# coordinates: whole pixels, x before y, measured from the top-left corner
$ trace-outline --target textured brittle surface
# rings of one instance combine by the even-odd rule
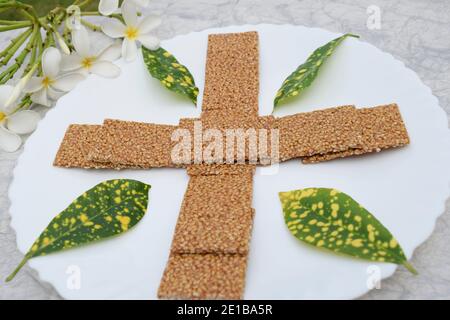
[[[99,133],[101,130],[101,125],[83,125],[73,124],[68,127],[54,161],[54,166],[72,168],[93,168],[98,169],[111,168],[118,169],[128,167],[126,166],[114,165],[108,162],[100,163],[89,160],[87,156],[96,143],[96,138],[99,137]]]
[[[242,255],[188,254],[173,254],[170,257],[162,278],[158,292],[158,297],[165,299],[242,299],[245,283],[245,277],[247,262],[247,256]]]
[[[239,175],[251,173],[253,174],[255,170],[256,166],[248,164],[193,164],[188,166],[187,167],[187,171],[188,175],[192,176],[201,175],[218,175],[222,174],[235,175]]]
[[[251,165],[214,165],[200,164],[187,167],[190,179],[177,223],[168,264],[165,269],[158,293],[158,298],[179,299],[241,299],[244,292],[246,264],[254,215],[254,211],[251,207],[252,197],[252,183],[255,166]]]
[[[362,142],[360,148],[366,150],[373,150],[378,151],[383,149],[405,145],[409,143],[409,137],[398,107],[396,104],[390,104],[369,108],[365,108],[358,110],[362,133]]]
[[[172,244],[172,251],[180,253],[236,253],[247,254],[253,220],[252,199],[253,167],[245,168],[241,167],[241,174],[219,174],[191,176],[183,201]]]
[[[360,130],[355,130],[358,121],[356,112],[354,106],[344,106],[339,107],[292,115],[275,119],[274,127],[280,130],[280,144],[279,149],[281,161],[293,158],[297,158],[317,154],[341,151],[346,150],[351,147],[356,147],[359,140],[358,134]]]
[[[209,35],[208,40],[207,59],[206,63],[205,86],[202,107],[203,111],[208,110],[227,109],[231,111],[237,109],[241,110],[257,116],[258,108],[259,80],[259,59],[258,36],[257,32],[246,32],[242,33],[216,34]]]
[[[137,167],[146,168],[168,166],[173,166],[171,158],[171,151],[174,143],[171,140],[172,134],[178,126],[145,123],[130,121],[126,121],[105,119],[102,129],[102,138],[97,145],[96,150],[88,155],[90,159],[97,162],[109,162],[122,165],[129,165]]]
[[[409,137],[398,107],[396,104],[390,104],[369,108],[357,109],[359,122],[357,128],[361,131],[358,135],[359,139],[358,146],[344,151],[313,155],[302,159],[302,163],[316,163],[330,160],[373,152],[378,152],[383,149],[399,147],[409,144]]]
[[[194,212],[182,210],[179,217],[172,244],[172,251],[175,253],[205,253],[228,254],[248,254],[254,215],[253,209],[236,209],[230,210],[226,210],[222,213],[213,214],[209,215],[205,214],[198,214]]]
[[[252,201],[253,169],[250,173],[235,175],[224,174],[218,175],[201,175],[191,176],[186,193],[185,198],[199,201],[186,201],[183,205],[184,209],[194,210],[198,212],[204,210],[204,212],[214,212],[217,210],[228,210],[234,208],[250,208]]]

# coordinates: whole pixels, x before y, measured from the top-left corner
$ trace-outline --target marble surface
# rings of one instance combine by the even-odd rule
[[[158,30],[158,34],[162,39],[172,37],[176,35],[209,28],[232,25],[265,23],[282,24],[296,24],[327,29],[336,32],[352,32],[360,35],[362,39],[393,55],[419,74],[423,82],[430,87],[449,116],[450,114],[450,43],[448,36],[450,25],[450,2],[443,0],[428,1],[424,0],[362,0],[358,1],[344,0],[335,1],[317,0],[268,0],[264,1],[248,0],[153,0],[148,11],[163,15],[164,23]],[[446,211],[438,220],[433,235],[415,251],[412,262],[421,275],[412,277],[404,268],[399,268],[392,277],[383,281],[380,290],[373,290],[360,299],[450,299],[450,254],[448,246],[450,239],[450,201],[447,201]],[[0,151],[0,299],[61,299],[51,286],[40,282],[35,272],[26,265],[11,284],[2,281],[23,257],[16,247],[14,233],[9,226],[10,220],[8,212],[9,202],[7,194],[12,175],[12,171],[20,152],[6,153]],[[370,15],[367,10],[371,6],[377,6],[381,11],[381,29],[368,28],[367,21]],[[14,33],[1,33],[0,38],[0,47],[4,47]]]

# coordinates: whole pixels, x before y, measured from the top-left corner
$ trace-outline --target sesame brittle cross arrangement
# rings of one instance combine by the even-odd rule
[[[350,105],[281,117],[258,116],[259,73],[259,59],[258,36],[257,32],[209,35],[204,94],[201,117],[197,119],[181,119],[179,125],[153,124],[106,119],[102,125],[73,124],[69,127],[57,153],[54,165],[69,168],[116,169],[133,168],[148,169],[156,167],[185,167],[190,178],[175,231],[169,258],[158,292],[159,298],[216,299],[243,299],[246,268],[254,214],[252,206],[253,176],[256,165],[267,165],[296,158],[301,159],[303,163],[312,163],[380,151],[385,149],[404,146],[410,142],[397,105],[393,104],[369,108],[356,108]],[[239,144],[239,134],[229,134],[240,130],[244,133],[244,144]],[[353,240],[349,243],[357,247],[360,241]],[[251,144],[256,147],[257,153],[252,151]]]

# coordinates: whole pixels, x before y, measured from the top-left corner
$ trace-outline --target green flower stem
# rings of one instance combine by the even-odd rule
[[[78,7],[82,8],[87,5],[91,3],[93,1],[91,0],[86,0],[82,2],[76,5],[78,5]],[[75,1],[74,5],[75,4],[77,3],[80,1]]]
[[[19,12],[26,18],[30,21],[33,21],[31,22],[38,20],[35,17],[26,10],[24,9],[20,9]]]
[[[12,114],[16,113],[17,112],[20,110],[29,108],[32,105],[33,101],[31,100],[31,96],[32,95],[28,94],[24,96],[21,101],[17,106],[16,109],[13,110]]]
[[[16,1],[10,1],[8,2],[0,3],[0,8],[8,8],[14,6],[16,3]]]
[[[55,42],[53,36],[53,31],[50,31],[46,33],[46,38],[44,42],[44,50],[49,47],[55,44]]]
[[[0,75],[0,85],[4,84],[11,78],[13,74],[17,69],[15,65],[12,65],[3,72]]]
[[[43,51],[43,45],[42,36],[40,30],[39,30],[37,34],[37,43],[38,51],[41,52]]]
[[[105,16],[104,16],[97,11],[92,11],[88,12],[81,12],[81,16],[101,16],[105,17]],[[124,23],[124,20],[121,14],[112,14],[108,16],[106,16],[107,17],[114,18]],[[138,15],[140,15],[139,12]]]
[[[28,4],[25,4],[14,0],[16,8],[21,9],[21,13],[23,14],[32,21],[38,21],[39,19],[38,15],[33,6]]]
[[[71,51],[75,50],[74,49],[74,47],[72,43],[70,33],[63,33],[62,36],[64,40],[68,46]]]
[[[31,26],[32,24],[32,22],[28,21],[24,21],[26,22],[22,22],[5,26],[1,26],[0,28],[0,32],[2,32],[6,31],[19,29]]]
[[[68,46],[70,51],[70,47],[69,45],[66,41],[66,40],[57,30],[54,26],[52,26],[54,39],[55,39],[55,43],[57,40],[58,42],[61,50],[62,48],[60,42],[61,44],[61,42]]]
[[[29,66],[31,66],[30,70],[26,71],[22,74],[22,78],[28,74],[34,74],[38,69],[38,76],[42,76],[42,66],[41,61],[44,50],[50,45],[51,41],[47,41],[43,46],[42,37],[40,33],[40,29],[39,27],[36,36],[35,43],[34,47],[35,55],[39,52],[39,56],[32,56],[30,59]],[[12,113],[14,113],[22,109],[29,108],[33,102],[30,94],[26,94],[16,108]]]
[[[15,38],[11,40],[9,45],[0,53],[0,58],[7,55],[10,49],[13,47],[16,42],[20,41],[21,38],[26,36],[27,31],[25,31],[19,35]]]
[[[4,12],[5,11],[9,10],[9,8],[5,7],[1,7],[0,5],[0,13]]]
[[[97,11],[88,11],[84,12],[81,12],[81,16],[101,16],[101,14]]]
[[[32,37],[32,41],[29,42],[32,43],[31,48],[31,54],[30,59],[22,75],[22,77],[27,74],[35,63],[39,49],[39,42],[40,30],[39,26],[35,25],[35,29],[33,34]]]
[[[1,20],[0,18],[0,25],[11,25],[23,23],[28,21],[23,20],[21,21],[5,20]]]
[[[42,65],[40,62],[44,51],[49,47],[55,45],[53,35],[51,30],[48,31],[47,32],[44,41],[42,41],[42,38],[39,34],[40,48],[40,54],[37,60],[36,64],[38,64],[36,67],[38,71],[37,74],[38,76],[42,76],[43,72],[42,69]]]
[[[32,33],[33,32],[33,28],[29,28],[25,33],[24,37],[21,38],[17,41],[14,44],[10,49],[1,62],[0,65],[7,65],[10,59],[14,56],[18,49],[19,49]]]
[[[70,46],[70,41],[68,41],[68,37],[65,37],[61,35],[58,31],[58,29],[62,21],[65,19],[67,15],[65,10],[63,8],[63,12],[58,10],[62,8],[55,8],[54,15],[54,17],[55,18],[51,19],[50,28],[53,32],[53,34],[56,40],[64,43],[68,46],[70,51],[71,44]]]
[[[9,80],[14,77],[15,73],[19,70],[28,55],[33,49],[36,37],[37,37],[37,33],[39,29],[36,25],[35,27],[29,41],[22,52],[15,58],[15,63],[10,66],[5,72],[0,75],[0,83],[4,84],[5,83]],[[31,70],[31,65],[30,68]]]
[[[64,27],[62,35],[72,52],[73,49],[74,51],[74,49],[71,37],[71,31],[67,24],[64,24]]]
[[[37,43],[36,48],[37,46],[37,51],[39,54],[39,56],[36,60],[35,64],[39,65],[36,67],[38,71],[38,76],[41,76],[42,74],[42,66],[40,62],[44,50],[44,46],[41,33],[40,30],[39,30],[36,41]]]
[[[89,23],[91,22],[84,20],[86,19],[81,19],[81,22],[82,24],[90,29],[95,32],[100,31],[101,31],[101,27],[92,23]]]

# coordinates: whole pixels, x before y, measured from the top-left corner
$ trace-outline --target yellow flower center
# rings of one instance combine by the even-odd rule
[[[0,112],[0,122],[1,122],[6,118],[6,114],[2,112]]]
[[[125,31],[125,37],[130,40],[135,40],[138,36],[139,30],[137,28],[129,26]]]
[[[46,88],[48,88],[51,84],[55,83],[53,82],[55,81],[47,77],[44,77],[44,79],[42,81],[43,86]]]
[[[82,61],[81,63],[83,67],[83,68],[90,69],[92,66],[95,59],[94,57],[85,57]]]

